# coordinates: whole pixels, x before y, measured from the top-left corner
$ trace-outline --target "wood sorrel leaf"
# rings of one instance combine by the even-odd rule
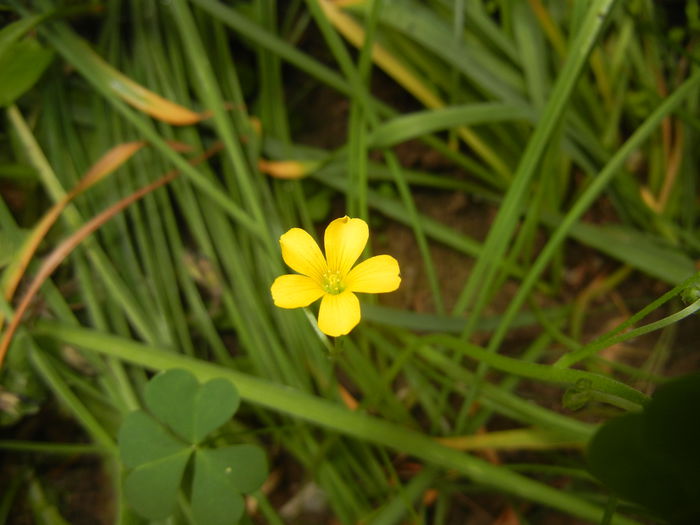
[[[134,411],[126,417],[119,433],[119,445],[122,462],[125,466],[133,469],[126,477],[124,489],[126,497],[133,508],[142,516],[152,519],[164,518],[172,513],[176,502],[177,494],[185,467],[193,449],[186,443],[176,438],[164,427],[143,411]]]
[[[239,404],[239,393],[228,380],[214,379],[200,385],[192,374],[186,370],[174,369],[157,375],[150,380],[145,389],[145,401],[152,415],[140,410],[133,412],[126,417],[118,435],[122,462],[131,470],[126,477],[124,491],[127,500],[137,513],[149,519],[160,519],[171,515],[175,507],[184,472],[191,454],[195,452],[195,465],[191,494],[193,519],[199,525],[235,525],[244,511],[243,492],[250,492],[260,488],[267,475],[266,458],[261,448],[250,445],[236,445],[214,450],[201,448],[200,441],[232,416]]]
[[[700,421],[696,416],[700,400],[700,373],[669,382],[661,387],[641,413],[628,414],[609,421],[601,427],[591,440],[588,452],[588,461],[591,472],[608,487],[619,495],[644,507],[673,524],[691,524],[700,523],[700,460],[698,444],[700,440]]]
[[[192,510],[197,523],[211,525],[229,525],[237,523],[243,512],[243,499],[239,492],[250,492],[259,488],[265,480],[267,469],[265,456],[259,448],[251,445],[237,445],[215,450],[198,449],[195,458],[195,468],[192,492]]]
[[[169,516],[175,508],[177,496],[183,473],[191,453],[190,449],[182,448],[175,454],[153,461],[144,464],[131,471],[126,478],[124,488],[125,496],[134,509],[141,515],[150,519],[160,519]]]
[[[189,450],[188,444],[176,438],[165,428],[144,412],[139,410],[127,415],[120,430],[118,439],[121,459],[127,468],[131,468],[172,456],[185,449]]]
[[[221,472],[213,462],[207,457],[209,451],[198,451],[195,457],[195,470],[192,488],[192,510],[195,520],[199,524],[224,525],[236,524],[241,517],[244,509],[244,500],[240,493],[232,491],[226,482],[226,474]]]
[[[247,493],[257,490],[262,485],[266,478],[267,464],[265,456],[260,448],[249,444],[242,444],[211,450],[201,450],[207,459],[217,470],[224,475],[227,482],[232,488],[238,491]]]
[[[678,378],[660,387],[645,410],[647,425],[647,434],[650,444],[656,448],[665,462],[675,469],[683,471],[682,476],[685,482],[694,482],[692,492],[700,495],[700,418],[698,414],[700,410],[700,372]],[[687,488],[691,493],[691,487]]]
[[[200,442],[204,437],[230,419],[238,408],[240,398],[237,391],[230,382],[224,379],[214,379],[202,385],[198,383],[194,376],[185,370],[173,369],[157,375],[148,384],[145,391],[146,404],[153,414],[176,432],[180,437],[193,444]]]

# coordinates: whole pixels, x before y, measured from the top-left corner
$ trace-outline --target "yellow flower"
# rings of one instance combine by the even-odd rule
[[[335,337],[347,334],[359,323],[361,315],[359,302],[354,292],[365,293],[379,293],[392,292],[398,288],[401,280],[398,262],[389,255],[374,256],[352,268],[367,243],[369,233],[367,225],[362,219],[344,217],[331,221],[324,234],[325,258],[317,244],[307,232],[298,228],[292,228],[280,237],[282,255],[286,264],[299,274],[278,276],[270,288],[275,305],[282,308],[294,308],[305,307],[322,297],[318,320],[319,329],[326,334]]]

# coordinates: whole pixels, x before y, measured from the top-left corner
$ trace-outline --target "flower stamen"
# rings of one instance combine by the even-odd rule
[[[340,276],[339,272],[326,271],[323,275],[323,288],[325,292],[329,294],[336,295],[342,293],[345,289],[345,284]]]

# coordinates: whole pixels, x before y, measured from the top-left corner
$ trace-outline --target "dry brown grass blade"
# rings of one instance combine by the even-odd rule
[[[341,398],[343,402],[347,408],[353,411],[357,410],[359,406],[359,402],[355,398],[343,385],[339,384],[338,387]]]
[[[83,39],[79,40],[83,45],[84,58],[90,61],[98,78],[117,96],[132,106],[158,120],[173,125],[182,126],[195,124],[212,116],[212,112],[208,110],[200,112],[193,111],[186,107],[167,99],[143,86],[111,65],[92,49]],[[233,104],[227,104],[226,109],[233,109]]]
[[[434,438],[440,443],[453,449],[468,451],[481,451],[486,452],[489,461],[500,465],[501,461],[495,452],[501,450],[541,450],[565,448],[578,448],[585,446],[583,442],[563,438],[558,434],[535,428],[522,428],[518,429],[487,432],[483,429],[475,434]]]
[[[664,128],[663,139],[665,163],[665,173],[663,183],[658,196],[654,196],[651,189],[647,186],[640,187],[640,195],[647,206],[657,214],[662,214],[665,210],[672,192],[676,184],[683,156],[684,146],[684,124],[680,119],[673,121],[667,118],[663,122]],[[668,120],[668,128],[666,125]]]
[[[177,176],[178,172],[174,170],[152,183],[136,191],[95,216],[57,246],[45,260],[23,296],[15,312],[13,319],[3,334],[0,343],[0,367],[2,366],[6,354],[18,327],[29,306],[43,284],[70,253],[84,240],[117,214],[133,203],[149,193],[169,183]],[[222,144],[217,143],[204,153],[189,162],[195,165],[208,158],[222,149]]]
[[[105,62],[98,55],[94,54],[94,59],[109,80],[109,86],[115,94],[134,107],[147,114],[157,119],[172,125],[178,125],[182,126],[195,124],[212,116],[209,111],[198,113],[164,98],[140,85]]]
[[[17,288],[40,244],[68,204],[76,197],[118,169],[147,144],[145,141],[134,141],[117,145],[106,152],[86,173],[75,187],[49,209],[38,223],[34,227],[12,260],[3,274],[0,283],[0,290],[7,301],[11,301]],[[169,145],[176,151],[181,152],[191,151],[191,146],[180,142],[170,141]],[[0,313],[0,329],[4,323],[4,314]]]
[[[86,173],[76,186],[68,195],[72,197],[98,182],[129,160],[133,155],[146,145],[146,141],[135,141],[120,144],[107,151]]]
[[[121,144],[111,149],[93,165],[75,187],[49,209],[32,230],[2,276],[1,289],[6,300],[11,301],[18,286],[29,264],[45,236],[58,219],[63,211],[74,198],[113,172],[147,144],[142,141],[135,141]],[[4,322],[4,315],[0,313],[0,327]]]
[[[314,161],[299,161],[295,160],[275,161],[270,161],[263,159],[259,159],[258,163],[258,167],[261,172],[278,179],[285,179],[289,180],[302,178],[309,175],[318,169],[320,162]]]
[[[19,304],[12,321],[3,335],[0,345],[0,366],[3,361],[15,332],[30,304],[44,282],[70,253],[86,238],[123,209],[148,193],[166,184],[175,178],[177,173],[173,172],[137,191],[111,206],[90,220],[53,250],[43,263]]]

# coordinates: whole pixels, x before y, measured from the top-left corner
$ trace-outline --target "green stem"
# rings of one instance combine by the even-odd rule
[[[620,382],[606,376],[578,370],[558,369],[551,366],[523,361],[490,352],[482,348],[450,336],[440,335],[431,335],[420,339],[419,343],[443,346],[455,350],[460,354],[471,358],[502,371],[519,376],[546,382],[569,385],[574,385],[580,381],[585,381],[594,390],[624,399],[636,405],[643,405],[650,401],[648,397],[640,392]]]
[[[103,454],[107,452],[104,448],[94,445],[86,444],[39,442],[12,440],[0,440],[0,450],[4,450],[20,452],[35,452],[49,454],[71,455],[88,454]]]
[[[700,299],[685,308],[660,320],[656,321],[619,335],[596,341],[576,351],[561,357],[553,366],[561,369],[566,368],[598,352],[603,349],[622,342],[656,330],[663,328],[679,321],[691,315],[700,310]]]

